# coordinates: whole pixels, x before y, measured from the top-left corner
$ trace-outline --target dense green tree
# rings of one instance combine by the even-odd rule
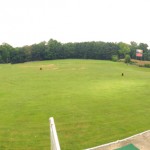
[[[0,45],[0,62],[3,63],[9,63],[10,61],[10,53],[12,52],[13,48],[12,46],[6,43],[2,43],[4,44]]]
[[[73,43],[66,43],[62,45],[62,49],[64,56],[64,58],[75,58],[75,44]]]
[[[138,49],[144,50],[143,51],[143,60],[148,60],[148,45],[144,43],[140,43],[138,47]]]
[[[20,57],[19,50],[20,49],[16,48],[11,52],[11,62],[12,64],[19,63],[20,63]]]
[[[130,43],[130,54],[131,58],[136,59],[136,51],[138,48],[138,44],[136,42],[132,41]]]
[[[148,45],[144,43],[140,43],[139,45],[135,42],[132,41],[129,46],[128,44],[122,42],[118,43],[104,42],[100,41],[96,42],[95,41],[89,42],[63,43],[65,44],[63,44],[54,39],[50,39],[47,43],[45,42],[46,41],[35,44],[21,47],[14,48],[8,44],[7,43],[3,43],[0,47],[0,63],[10,63],[8,62],[14,63],[18,63],[30,61],[43,60],[60,59],[71,58],[92,59],[110,60],[115,56],[119,56],[120,58],[124,58],[127,54],[131,56],[131,58],[135,59],[136,57],[136,49],[142,49],[144,53],[143,54],[143,59],[146,60],[150,60],[150,52],[148,49]]]
[[[139,49],[143,50],[143,52],[149,51],[148,50],[148,45],[144,43],[140,43],[138,47]]]
[[[146,60],[150,61],[150,50],[149,49],[147,53],[147,57],[148,59]]]
[[[45,55],[46,51],[46,42],[44,41],[42,42],[38,43],[40,44],[35,44],[31,45],[31,56],[32,60],[44,60],[45,58],[46,53]]]
[[[127,54],[125,57],[125,63],[130,63],[131,62],[131,58],[130,55]]]
[[[3,60],[1,54],[0,57],[0,63],[3,63]]]
[[[121,55],[122,57],[122,54],[125,58],[126,54],[129,54],[130,50],[130,48],[128,44],[121,42],[119,44],[119,49],[120,47],[119,52]]]
[[[57,59],[64,58],[63,49],[62,48],[62,44],[59,42],[55,40],[51,39],[50,39],[47,44],[47,46],[45,54],[46,59]]]

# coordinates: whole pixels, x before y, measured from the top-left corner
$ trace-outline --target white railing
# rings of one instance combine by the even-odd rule
[[[51,117],[49,118],[50,126],[50,138],[51,146],[51,150],[60,150],[60,146],[57,134],[55,125],[53,117]]]

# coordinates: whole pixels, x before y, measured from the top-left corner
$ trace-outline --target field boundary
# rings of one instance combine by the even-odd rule
[[[103,148],[107,146],[110,146],[114,144],[119,144],[117,143],[123,142],[129,140],[133,139],[131,138],[136,138],[137,136],[141,136],[142,135],[150,132],[150,130],[148,130],[143,132],[142,132],[138,134],[136,134],[134,135],[121,140],[118,140],[114,142],[112,142],[98,146],[92,148],[84,149],[87,150],[97,150],[101,148]]]

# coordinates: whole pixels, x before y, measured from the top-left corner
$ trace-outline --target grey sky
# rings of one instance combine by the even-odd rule
[[[120,42],[120,41],[129,43],[131,41],[139,42],[143,42],[149,44],[150,36],[150,23],[149,19],[150,9],[150,0],[0,0],[0,16],[1,20],[0,25],[0,44],[4,42],[11,44],[13,46],[19,46],[28,45],[36,43],[43,41],[47,41],[51,38],[55,39],[63,43],[68,42],[97,41],[114,42]]]

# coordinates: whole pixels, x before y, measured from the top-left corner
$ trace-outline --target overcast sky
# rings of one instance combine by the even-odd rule
[[[0,0],[0,45],[4,42],[8,43],[13,46],[20,46],[29,45],[43,41],[47,41],[51,38],[55,39],[63,43],[70,42],[95,41],[116,42],[120,42],[120,41],[128,43],[131,41],[147,43],[150,47],[150,0]]]

